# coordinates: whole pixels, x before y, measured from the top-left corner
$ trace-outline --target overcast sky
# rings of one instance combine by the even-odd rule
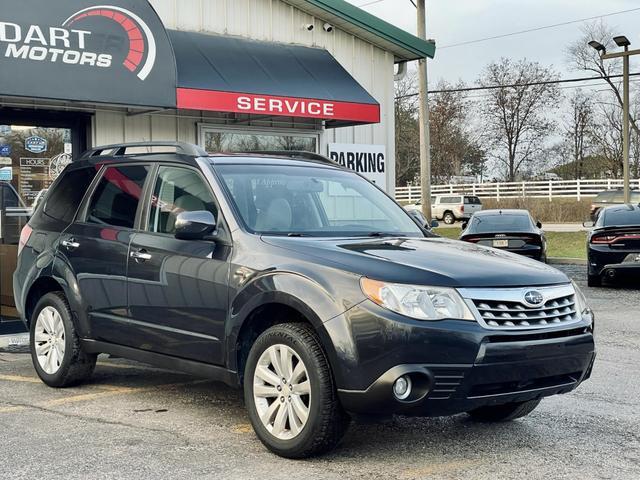
[[[640,49],[640,0],[427,0],[427,37],[436,39],[437,45],[436,58],[430,62],[429,81],[433,85],[441,78],[453,83],[460,79],[473,84],[486,64],[503,56],[535,60],[547,65],[553,65],[563,78],[585,76],[584,72],[571,71],[566,64],[564,50],[567,44],[579,37],[581,24],[579,23],[504,38],[448,48],[447,45],[503,34],[637,8],[637,11],[605,17],[605,21],[616,28],[616,32],[627,35],[635,47]],[[408,0],[383,0],[362,8],[403,29],[415,33],[415,9]],[[373,0],[347,0],[358,6],[369,3]],[[640,62],[634,60],[632,72],[640,68]]]

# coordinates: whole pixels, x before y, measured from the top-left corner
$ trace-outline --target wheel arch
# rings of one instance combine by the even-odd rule
[[[335,349],[322,320],[317,313],[322,306],[318,304],[314,304],[289,292],[280,290],[262,292],[254,296],[242,310],[242,314],[232,317],[227,330],[226,349],[226,363],[229,370],[237,372],[238,378],[242,381],[245,363],[251,347],[257,338],[265,331],[272,326],[284,323],[305,323],[310,325],[318,337],[331,366],[336,364],[337,358]]]

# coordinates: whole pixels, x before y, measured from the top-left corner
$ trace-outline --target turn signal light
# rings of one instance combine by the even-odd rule
[[[33,230],[28,224],[26,224],[21,231],[20,236],[18,247],[18,254],[19,256],[22,250],[26,245],[28,241]]]

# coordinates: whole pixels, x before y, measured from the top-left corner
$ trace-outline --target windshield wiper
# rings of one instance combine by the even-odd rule
[[[302,237],[307,236],[303,233],[297,232],[291,232],[286,235],[289,237]]]
[[[392,234],[385,232],[372,232],[368,233],[369,238],[370,237],[379,237],[392,236]]]

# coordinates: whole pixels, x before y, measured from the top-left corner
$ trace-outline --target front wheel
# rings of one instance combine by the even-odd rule
[[[504,422],[514,420],[525,416],[531,413],[539,404],[541,400],[530,400],[532,401],[520,402],[516,402],[500,405],[480,407],[480,408],[467,412],[473,420],[484,422]]]
[[[305,324],[281,324],[268,329],[256,341],[252,347],[247,360],[244,377],[244,396],[251,423],[259,439],[270,451],[287,458],[305,458],[328,451],[335,447],[346,431],[349,419],[339,403],[328,361],[317,337],[311,327]]]

